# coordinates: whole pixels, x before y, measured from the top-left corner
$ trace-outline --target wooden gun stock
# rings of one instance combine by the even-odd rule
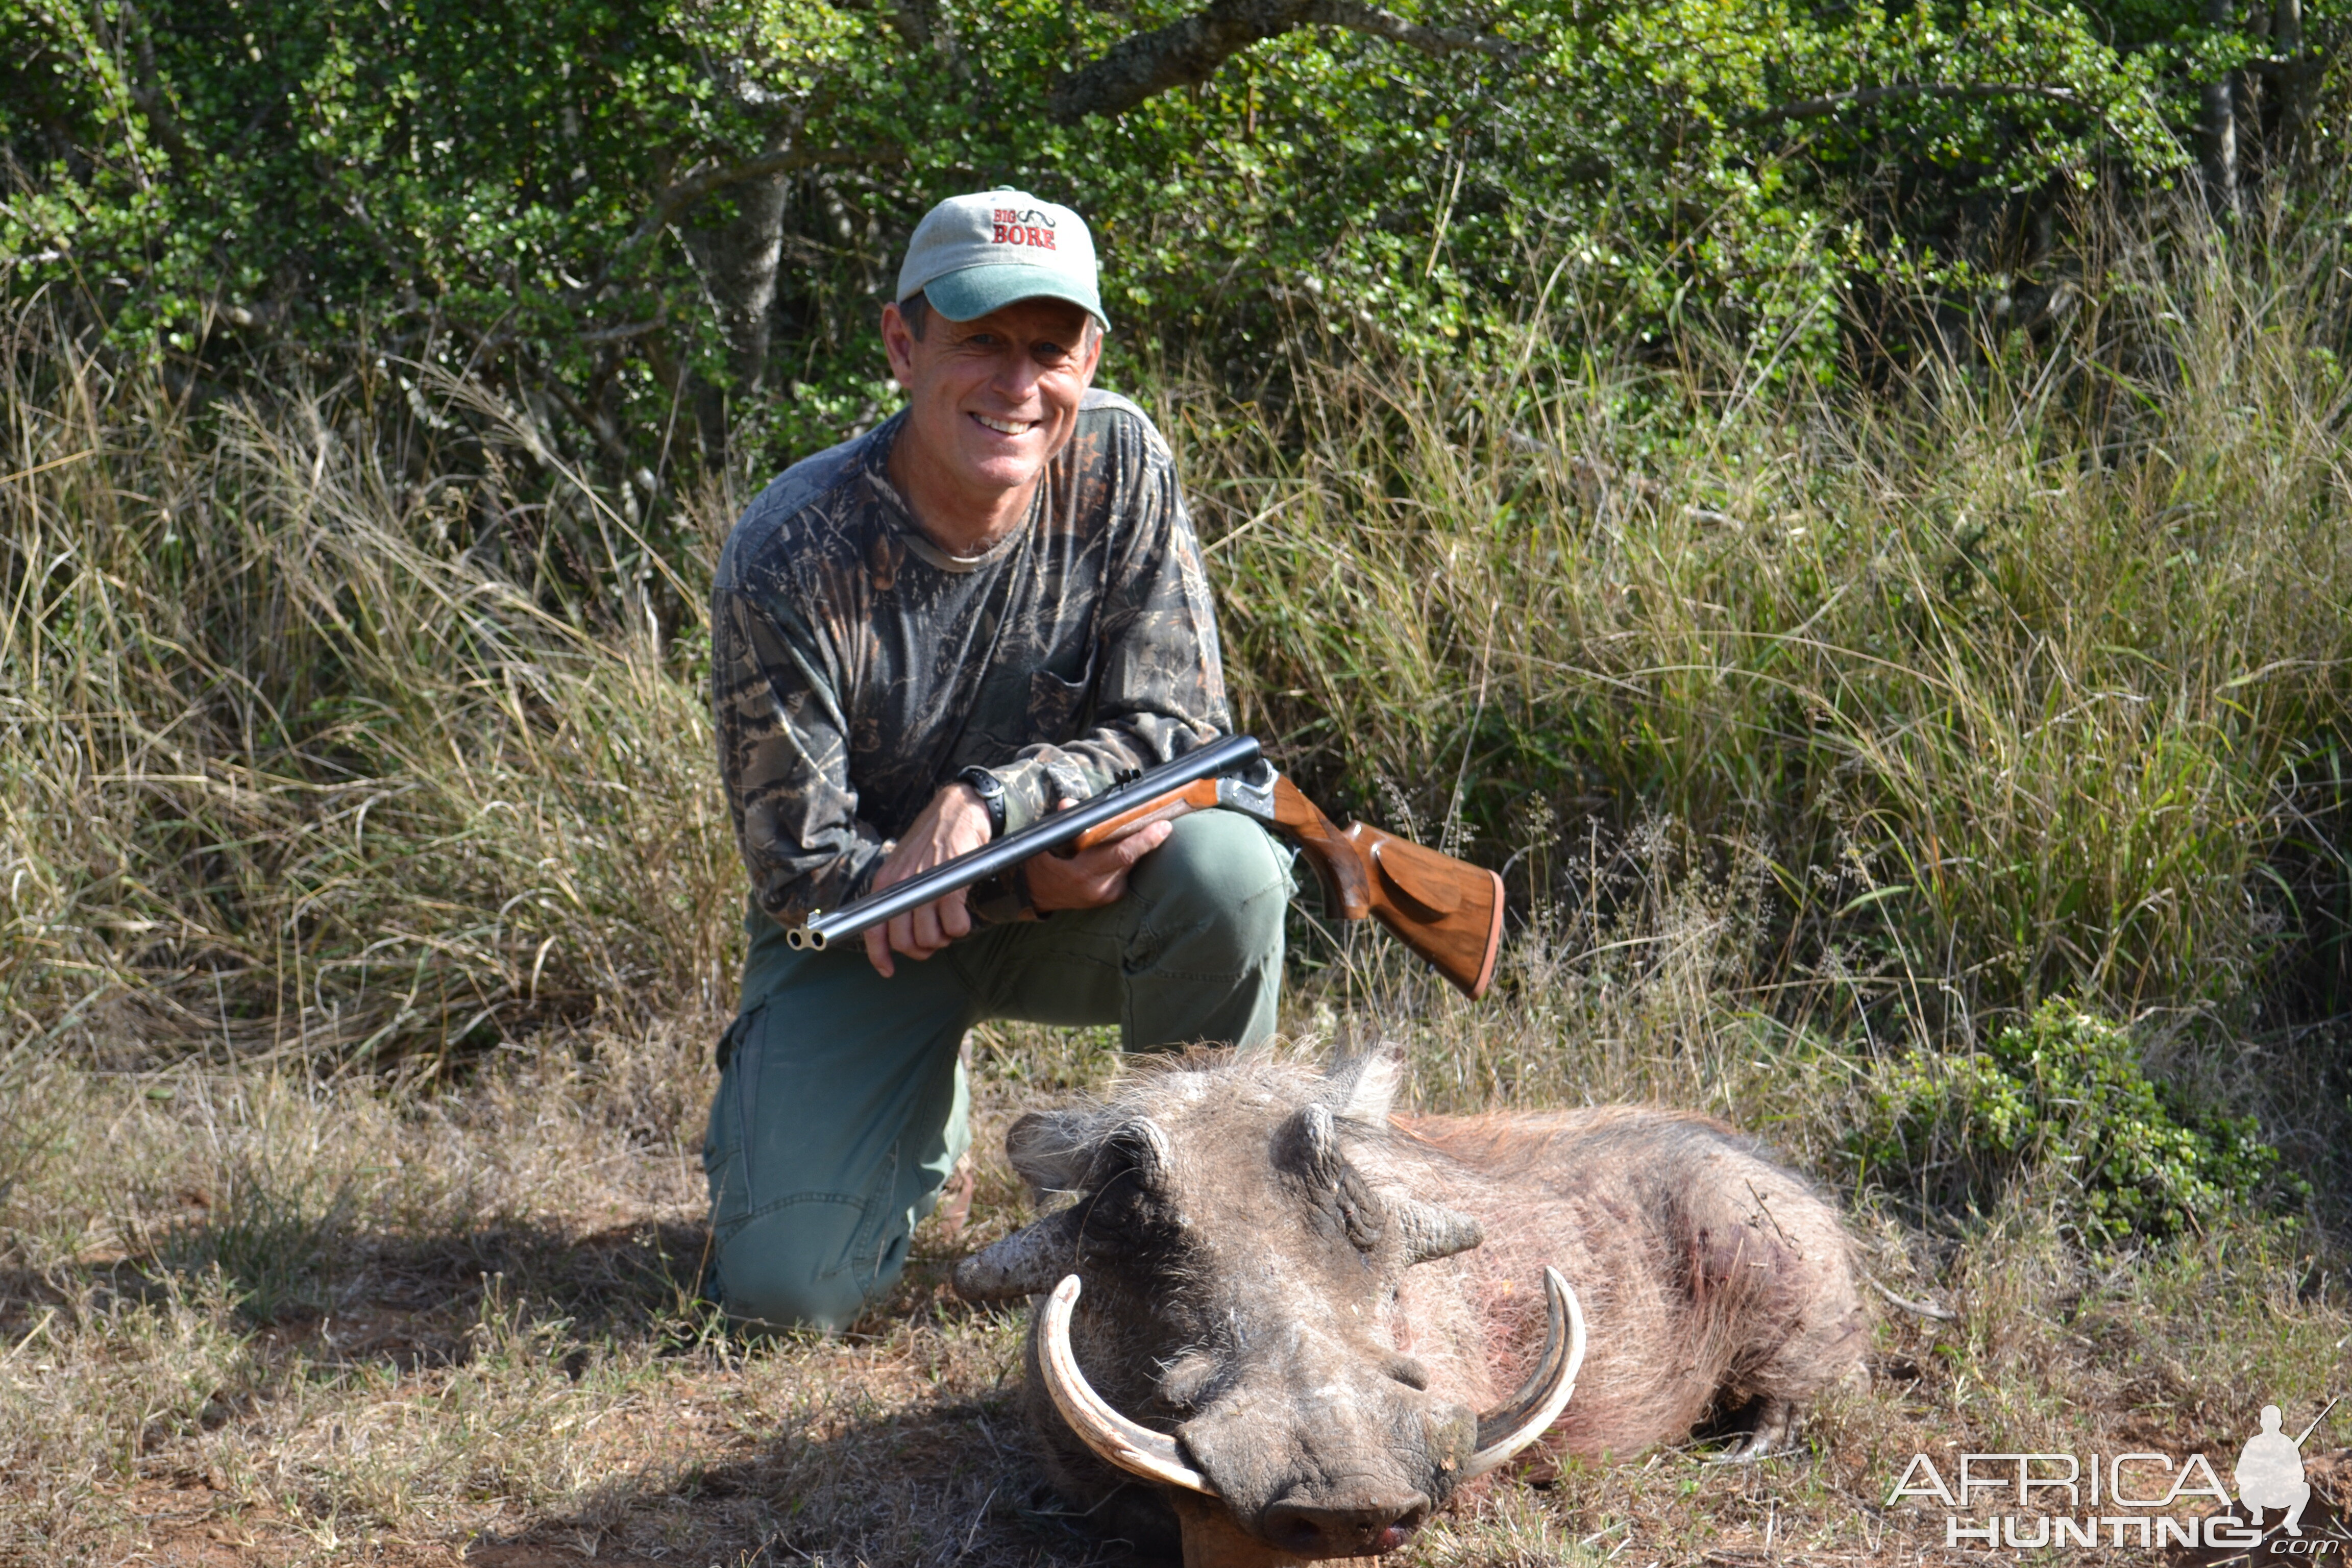
[[[1298,845],[1318,875],[1332,914],[1346,920],[1375,919],[1473,1000],[1482,997],[1491,984],[1503,925],[1504,890],[1499,876],[1358,822],[1340,829],[1286,778],[1276,775],[1272,785],[1272,827]],[[1220,805],[1216,779],[1195,781],[1090,829],[1072,844],[1077,850],[1121,838],[1149,825]]]
[[[1335,911],[1350,920],[1370,914],[1473,1000],[1483,996],[1492,981],[1503,927],[1504,889],[1498,875],[1358,822],[1339,829],[1286,779],[1277,777],[1275,787],[1276,826],[1297,841],[1319,875]]]

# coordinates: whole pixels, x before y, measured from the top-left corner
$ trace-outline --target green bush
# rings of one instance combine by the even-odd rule
[[[1901,1173],[1932,1201],[1965,1199],[1990,1184],[2047,1181],[2063,1226],[2090,1245],[2109,1247],[2202,1227],[2204,1217],[2265,1199],[2310,1195],[2306,1182],[2278,1171],[2278,1150],[2262,1140],[2255,1118],[2226,1116],[2190,1106],[2146,1076],[2138,1048],[2126,1027],[2065,999],[2042,1002],[2024,1024],[2002,1030],[1983,1052],[1947,1055],[1913,1050],[1884,1071],[1870,1089],[1871,1114],[1847,1142],[1864,1176]]]
[[[213,379],[233,379],[253,352],[487,375],[524,400],[568,459],[654,503],[677,464],[723,447],[773,468],[875,417],[889,396],[876,376],[876,308],[916,216],[948,191],[1013,182],[1087,210],[1103,244],[1117,348],[1213,361],[1235,385],[1276,374],[1298,321],[1442,357],[1475,346],[1528,302],[1612,322],[1654,349],[1697,325],[1763,344],[1780,376],[1828,374],[1861,294],[1879,301],[1919,276],[2000,294],[2049,260],[2049,224],[2084,189],[2146,190],[2185,174],[2206,82],[2268,82],[2242,109],[2249,180],[2327,161],[2330,123],[2314,110],[2338,0],[2213,17],[2195,0],[1862,6],[1515,0],[1458,16],[1438,4],[1316,11],[1387,21],[1311,26],[1301,8],[1191,88],[1076,119],[1053,107],[1076,70],[1200,11],[1196,0],[1114,5],[719,0],[0,0],[0,295],[47,291],[85,302],[123,347],[169,354]],[[1402,25],[1467,22],[1477,46],[1372,36]]]

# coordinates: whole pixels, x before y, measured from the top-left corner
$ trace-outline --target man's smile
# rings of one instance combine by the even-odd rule
[[[1013,420],[1001,419],[974,412],[971,416],[988,428],[1007,435],[1023,435],[1033,429],[1039,422],[1034,420]]]

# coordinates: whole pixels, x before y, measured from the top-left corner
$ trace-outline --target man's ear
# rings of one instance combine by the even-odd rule
[[[886,351],[894,377],[901,386],[912,390],[914,384],[914,359],[916,342],[913,332],[895,302],[887,302],[883,305],[881,324]]]
[[[1105,333],[1089,313],[1082,329],[1084,345],[1081,381],[1083,386],[1090,388],[1099,363]]]

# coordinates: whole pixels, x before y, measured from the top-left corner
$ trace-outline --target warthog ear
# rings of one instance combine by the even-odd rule
[[[954,1289],[965,1300],[977,1302],[1017,1299],[1050,1291],[1063,1276],[1072,1272],[1082,1215],[1074,1208],[1058,1211],[960,1261],[953,1273]]]
[[[1474,1217],[1451,1209],[1406,1196],[1390,1200],[1390,1215],[1398,1231],[1402,1256],[1409,1266],[1451,1256],[1480,1246],[1484,1239],[1482,1225]]]
[[[1403,1047],[1396,1042],[1379,1042],[1358,1053],[1339,1058],[1327,1074],[1320,1100],[1340,1118],[1377,1127],[1386,1121],[1403,1079],[1405,1066]]]
[[[1173,1151],[1166,1132],[1150,1118],[1135,1117],[1120,1124],[1099,1144],[1086,1178],[1090,1188],[1098,1188],[1116,1175],[1131,1171],[1145,1190],[1166,1192],[1173,1165]]]
[[[1083,1110],[1034,1111],[1018,1119],[1006,1135],[1006,1151],[1013,1167],[1038,1193],[1081,1191],[1100,1139],[1100,1119]]]
[[[1164,1188],[1172,1163],[1172,1149],[1165,1131],[1149,1119],[1137,1117],[1107,1128],[1103,1115],[1080,1110],[1028,1113],[1018,1120],[1006,1135],[1007,1154],[1015,1170],[1039,1192],[1080,1192],[1097,1189],[1113,1175],[1132,1170],[1149,1188]]]

